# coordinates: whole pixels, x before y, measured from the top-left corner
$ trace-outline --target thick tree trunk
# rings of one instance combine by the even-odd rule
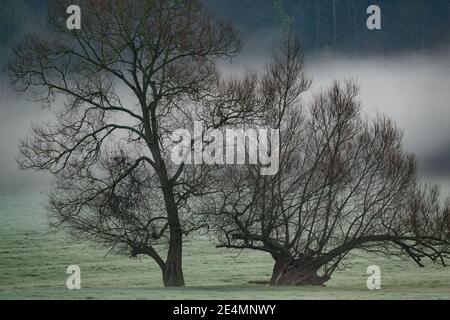
[[[313,285],[323,285],[331,278],[328,276],[319,276],[316,269],[309,268],[301,263],[297,260],[287,256],[281,256],[277,258],[273,270],[272,277],[269,285],[278,286],[290,286]]]
[[[183,273],[182,268],[182,240],[181,227],[179,232],[173,232],[171,228],[170,237],[169,248],[166,262],[165,267],[163,274],[164,285],[167,287],[181,287],[185,285]]]
[[[171,236],[171,240],[169,244],[169,248],[167,257],[167,261],[165,262],[159,257],[153,249],[144,252],[154,259],[158,264],[161,269],[163,277],[163,282],[165,287],[180,287],[184,286],[184,278],[182,270],[182,250],[181,231],[180,234],[180,239]]]
[[[164,202],[167,213],[169,232],[169,246],[166,260],[163,272],[163,280],[165,287],[180,287],[185,286],[182,268],[182,246],[183,234],[179,216],[178,208],[175,199],[173,188],[169,180],[167,171],[159,149],[154,147],[150,146],[157,168],[157,172],[159,177],[164,198]],[[156,124],[154,124],[153,128],[156,128]],[[154,120],[155,115],[153,115]]]
[[[175,200],[172,188],[166,184],[163,191],[167,211],[170,234],[169,247],[165,266],[165,270],[163,274],[164,278],[164,283],[166,287],[179,287],[184,286],[184,278],[182,268],[182,236],[183,238],[182,230],[179,218],[178,209]]]

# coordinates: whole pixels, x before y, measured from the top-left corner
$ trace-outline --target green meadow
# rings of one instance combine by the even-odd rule
[[[214,239],[195,237],[185,242],[183,263],[187,288],[163,288],[160,271],[156,264],[148,259],[133,259],[108,253],[108,248],[103,248],[93,243],[76,241],[62,232],[54,232],[48,228],[45,210],[45,195],[38,192],[24,192],[10,193],[0,192],[0,299],[271,299],[450,299],[450,269],[430,264],[421,269],[410,261],[389,260],[375,256],[356,256],[351,259],[344,270],[338,271],[326,287],[271,287],[266,284],[273,267],[271,257],[263,253],[232,251],[224,249],[216,249]],[[371,291],[366,288],[366,270],[369,265],[378,265],[382,272],[382,290]],[[74,264],[81,267],[81,290],[70,290],[66,289],[67,267]]]

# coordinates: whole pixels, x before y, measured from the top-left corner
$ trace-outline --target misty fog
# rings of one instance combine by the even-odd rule
[[[313,85],[308,95],[327,87],[335,79],[339,80],[353,78],[357,80],[361,87],[360,99],[364,112],[370,115],[381,113],[393,118],[404,132],[405,148],[419,157],[419,172],[424,178],[443,179],[450,177],[450,168],[448,164],[450,157],[450,128],[448,121],[450,114],[450,58],[446,51],[423,54],[408,54],[386,57],[359,57],[340,55],[324,55],[312,58],[307,56],[306,65],[308,74],[313,80]],[[24,137],[33,121],[41,121],[49,116],[50,112],[16,92],[3,80],[0,105],[0,188],[7,189],[44,187],[50,181],[45,175],[27,171],[22,173],[14,161],[18,151],[17,146],[20,138]],[[224,66],[235,70],[246,65],[256,67],[266,61],[266,57],[248,60],[249,55],[244,51],[243,55],[232,64]]]
[[[18,144],[21,138],[25,137],[33,122],[42,121],[50,116],[50,112],[35,104],[30,102],[7,85],[5,79],[2,79],[3,85],[0,92],[0,175],[0,189],[7,190],[11,190],[33,188],[39,188],[48,184],[50,180],[45,174],[19,170],[15,160],[18,153]]]
[[[370,115],[380,112],[394,119],[405,134],[405,149],[416,154],[419,161],[419,173],[422,177],[440,182],[450,188],[450,128],[448,124],[450,117],[450,47],[444,47],[438,50],[377,55],[336,54],[322,50],[321,54],[310,52],[306,54],[306,68],[308,75],[313,81],[313,85],[307,96],[329,86],[333,80],[356,79],[361,87],[360,101],[364,112]],[[33,121],[41,121],[48,118],[51,113],[21,94],[14,91],[3,71],[0,75],[0,190],[10,190],[47,187],[51,180],[46,174],[19,170],[15,160],[18,153],[18,143],[27,133]],[[280,29],[271,27],[261,29],[247,30],[243,43],[243,49],[239,56],[221,64],[222,68],[231,73],[239,72],[249,67],[259,68],[266,64],[276,51],[280,42]],[[11,56],[11,50],[27,30],[31,29],[29,21],[21,24],[20,32],[15,35],[10,48],[0,48],[0,67],[4,69]],[[43,32],[42,26],[33,26],[33,30],[39,29]]]
[[[375,58],[335,57],[330,59],[322,58],[315,61],[309,65],[309,71],[315,81],[312,91],[328,85],[331,79],[343,79],[353,77],[360,83],[361,89],[360,98],[364,112],[372,115],[381,113],[392,117],[405,134],[404,138],[406,150],[417,154],[420,163],[420,172],[425,175],[432,175],[441,176],[450,174],[448,163],[450,156],[450,128],[448,124],[450,115],[450,58],[448,54],[443,52],[424,54],[409,54],[393,57]]]
[[[394,120],[404,133],[404,146],[406,150],[417,155],[419,163],[419,173],[423,178],[435,180],[450,184],[450,128],[449,124],[450,114],[450,47],[418,52],[409,52],[386,55],[359,56],[350,54],[315,53],[305,54],[307,75],[313,80],[312,86],[304,99],[330,86],[333,80],[355,79],[360,86],[360,99],[363,112],[369,116],[380,114],[386,115]],[[259,68],[269,62],[271,56],[276,52],[277,40],[274,32],[267,31],[264,36],[265,42],[261,40],[245,45],[243,54],[232,63],[224,66],[230,68],[235,72],[245,67]]]

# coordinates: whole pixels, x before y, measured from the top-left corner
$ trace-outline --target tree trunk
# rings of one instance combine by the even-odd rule
[[[182,245],[181,241],[176,240],[177,245],[169,243],[169,250],[167,260],[165,263],[160,257],[153,248],[148,248],[138,253],[144,253],[146,254],[155,260],[161,269],[163,277],[163,282],[165,287],[179,287],[184,286],[184,279],[182,269],[182,249],[181,251]]]
[[[179,216],[178,208],[175,199],[173,188],[169,180],[166,168],[158,148],[154,148],[150,147],[158,169],[157,171],[160,181],[167,215],[169,231],[169,246],[163,274],[163,279],[165,287],[181,287],[185,286],[182,268],[182,256],[183,234]]]
[[[179,232],[172,231],[171,227],[170,233],[170,237],[169,248],[164,272],[163,273],[163,278],[165,287],[181,287],[185,285],[183,273],[182,268],[182,240],[181,227]]]
[[[272,277],[269,285],[278,286],[291,286],[314,285],[323,285],[331,278],[328,276],[319,276],[317,272],[319,270],[309,268],[295,259],[291,257],[285,256],[277,257],[273,270]]]
[[[182,230],[179,218],[178,209],[175,200],[172,188],[166,183],[163,191],[167,213],[170,233],[169,246],[165,267],[165,270],[163,274],[164,278],[164,285],[167,287],[180,287],[184,286],[184,278],[182,268],[182,236],[183,238]]]

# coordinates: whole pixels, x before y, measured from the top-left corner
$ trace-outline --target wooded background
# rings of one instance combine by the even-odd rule
[[[297,35],[301,39],[303,47],[307,50],[321,50],[325,49],[359,53],[370,52],[391,52],[401,50],[417,50],[435,47],[450,42],[450,1],[446,0],[284,0],[207,0],[206,2],[219,16],[236,24],[244,37],[249,36],[255,32],[277,27],[290,20]],[[29,0],[3,0],[0,4],[0,44],[6,47],[23,29],[44,25],[47,1]],[[366,29],[366,21],[369,16],[366,12],[369,5],[379,5],[382,12],[382,29],[374,31]]]

